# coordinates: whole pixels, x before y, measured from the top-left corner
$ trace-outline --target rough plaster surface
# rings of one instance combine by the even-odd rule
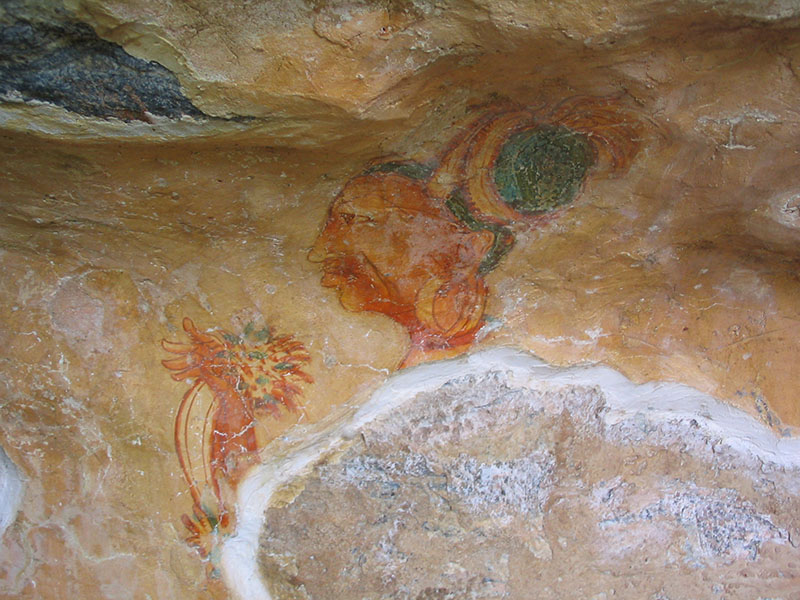
[[[797,441],[780,440],[755,420],[689,388],[676,385],[634,385],[615,372],[602,368],[553,369],[527,355],[497,349],[452,362],[415,368],[392,379],[346,422],[328,426],[324,433],[284,440],[275,455],[243,484],[240,495],[243,513],[239,534],[225,545],[225,576],[241,598],[528,598],[599,597],[646,598],[670,597],[751,598],[754,592],[789,598],[798,588],[797,537],[800,533]],[[251,572],[257,562],[263,584]]]
[[[80,47],[60,55],[89,73],[132,64],[130,89],[64,88],[112,110],[88,117],[47,100],[9,92],[0,101],[0,442],[25,483],[15,516],[0,538],[0,598],[228,598],[239,585],[261,585],[255,551],[262,525],[264,485],[298,479],[297,462],[273,464],[290,452],[281,435],[313,447],[329,416],[355,411],[396,372],[409,346],[408,332],[383,314],[350,311],[323,282],[323,268],[307,258],[341,189],[378,159],[439,160],[464,123],[490,103],[506,101],[544,112],[572,97],[614,97],[646,125],[630,170],[613,178],[591,175],[562,217],[540,228],[519,224],[512,249],[487,277],[486,320],[470,351],[504,346],[528,350],[552,365],[606,364],[637,382],[681,382],[719,399],[719,405],[694,392],[677,395],[682,416],[645,410],[645,425],[631,420],[624,434],[656,452],[641,474],[654,496],[622,486],[618,505],[584,502],[578,516],[609,522],[597,535],[602,542],[633,526],[651,534],[654,521],[691,543],[714,573],[706,548],[749,569],[750,542],[760,536],[758,561],[787,549],[780,506],[767,507],[736,480],[709,475],[703,438],[691,427],[660,434],[664,421],[693,419],[724,447],[793,469],[800,416],[800,168],[798,11],[795,0],[718,2],[564,1],[288,1],[243,3],[92,0],[11,0],[0,3],[1,23],[39,22],[38,64],[68,43],[69,23]],[[171,379],[162,340],[185,342],[185,316],[204,333],[219,329],[238,334],[255,321],[303,342],[313,383],[302,385],[303,414],[284,412],[258,423],[261,442],[277,439],[258,459],[270,466],[243,484],[241,521],[217,536],[233,562],[248,565],[229,580],[214,578],[223,566],[189,546],[183,516],[196,514],[175,453],[174,423],[188,384]],[[571,450],[558,438],[538,453],[508,457],[529,478],[542,479],[541,494],[526,496],[559,526],[555,473],[579,477],[559,455],[584,456],[591,443],[617,460],[632,460],[608,436],[616,418],[641,411],[642,395],[615,395],[605,387],[603,422]],[[744,517],[731,549],[689,531],[676,512],[693,517],[712,505]],[[698,445],[694,485],[683,484],[677,436]],[[20,77],[37,79],[22,37],[9,36],[1,51],[19,59]],[[480,477],[480,463],[446,463],[457,476],[454,498]],[[199,446],[212,396],[205,388],[187,441]],[[727,579],[749,585],[756,573],[778,589],[781,577],[743,569]],[[437,363],[441,380],[425,394],[464,374]],[[543,523],[532,525],[556,557],[560,551]],[[138,83],[155,94],[150,105],[137,105]],[[676,460],[658,481],[659,451]],[[439,244],[420,228],[421,254]],[[769,468],[763,476],[790,490],[782,474]],[[550,414],[548,424],[566,431],[571,420]],[[379,407],[411,392],[381,394]],[[481,587],[453,577],[451,590]],[[618,473],[595,465],[610,486]],[[162,79],[144,78],[153,60]],[[211,118],[193,118],[187,100]],[[546,556],[543,544],[519,556]],[[759,529],[765,514],[776,528]],[[502,554],[492,565],[503,572]]]

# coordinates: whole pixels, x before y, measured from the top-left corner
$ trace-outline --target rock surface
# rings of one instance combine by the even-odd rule
[[[395,403],[391,412],[357,429],[347,450],[335,452],[290,486],[301,491],[267,511],[258,554],[262,572],[273,598],[630,598],[694,597],[715,598],[791,597],[797,590],[798,472],[740,454],[706,433],[697,420],[674,417],[657,424],[639,412],[612,423],[605,418],[610,409],[600,386],[560,384],[536,389],[510,384],[501,372],[453,379],[435,390]]]
[[[273,459],[282,438],[337,425],[403,366],[501,346],[524,349],[555,365],[605,363],[636,382],[669,381],[691,386],[760,421],[777,440],[792,441],[800,429],[800,168],[798,9],[792,0],[725,2],[316,1],[245,3],[88,0],[9,0],[0,7],[0,440],[1,525],[9,522],[0,540],[0,598],[230,598],[220,574],[219,549],[237,530],[238,486],[255,466]],[[622,575],[630,565],[664,581],[664,598],[673,584],[698,597],[745,597],[760,585],[790,599],[796,503],[795,474],[772,471],[752,476],[708,451],[690,427],[664,436],[598,425],[583,409],[602,408],[602,398],[576,390],[574,411],[531,415],[529,423],[509,423],[486,443],[486,452],[453,449],[420,471],[389,430],[379,454],[351,449],[372,483],[348,487],[334,460],[307,486],[310,510],[330,490],[348,490],[353,512],[338,515],[344,528],[362,513],[373,515],[369,541],[374,545],[389,534],[377,514],[401,506],[380,487],[398,478],[430,512],[444,499],[431,492],[445,472],[453,475],[439,492],[458,508],[458,523],[427,519],[440,529],[423,534],[407,513],[386,552],[452,532],[469,549],[452,560],[474,575],[443,565],[444,580],[434,582],[422,553],[408,559],[420,574],[416,595],[501,595],[534,572],[550,578],[556,595],[559,564],[570,564],[593,581],[593,594],[625,593],[622,579],[644,591],[644,577]],[[306,557],[298,572],[265,550],[262,568],[288,598],[307,584],[330,595],[319,566]],[[553,212],[524,214],[501,197],[545,189]],[[308,543],[274,513],[264,544]],[[384,582],[378,555],[348,566],[373,589]],[[485,478],[495,463],[517,474],[501,480],[514,501],[499,500]],[[533,536],[483,543],[504,523]],[[529,140],[537,140],[537,170],[516,160]],[[500,389],[497,399],[523,409],[525,392]],[[572,151],[556,152],[551,131],[563,132]],[[359,558],[329,554],[330,565]],[[432,429],[454,420],[446,410]]]
[[[26,11],[19,3],[8,3],[4,8],[0,33],[0,94],[8,97],[19,96],[24,102],[39,101],[53,104],[80,115],[105,118],[113,117],[127,121],[135,119],[147,120],[147,113],[172,118],[184,116],[201,117],[201,113],[182,95],[176,78],[161,65],[132,57],[118,46],[100,39],[87,24],[69,19],[66,15],[53,11],[49,14],[42,8]]]

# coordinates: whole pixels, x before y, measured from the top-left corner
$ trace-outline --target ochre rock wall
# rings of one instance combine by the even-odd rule
[[[11,462],[3,493],[12,516],[0,542],[0,596],[34,598],[229,597],[217,551],[238,525],[236,489],[252,467],[280,452],[274,439],[340,423],[398,371],[500,346],[525,350],[556,366],[604,363],[638,383],[668,381],[697,388],[779,439],[794,440],[800,425],[798,354],[800,317],[799,22],[791,3],[759,3],[287,2],[256,4],[67,1],[62,5],[13,1],[0,8],[0,89],[2,192],[0,314],[2,446]]]

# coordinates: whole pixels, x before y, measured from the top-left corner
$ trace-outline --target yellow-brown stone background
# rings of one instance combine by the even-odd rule
[[[561,219],[537,231],[518,230],[515,248],[489,276],[488,315],[497,320],[478,346],[515,345],[558,365],[603,361],[638,382],[668,379],[693,386],[764,419],[780,435],[795,435],[800,422],[800,168],[800,15],[791,3],[487,2],[411,3],[280,2],[235,6],[217,2],[141,2],[69,0],[65,8],[135,56],[159,61],[177,75],[187,97],[208,115],[252,120],[211,120],[187,133],[163,123],[122,123],[73,115],[64,109],[5,100],[0,135],[0,266],[0,442],[22,473],[26,487],[19,514],[0,541],[0,598],[227,598],[219,582],[206,582],[203,565],[185,545],[179,516],[191,507],[174,452],[172,432],[176,406],[186,389],[162,367],[161,339],[182,339],[181,320],[189,315],[199,328],[238,331],[255,316],[304,342],[312,355],[305,401],[312,422],[344,403],[359,401],[395,370],[406,349],[406,332],[384,315],[345,312],[332,290],[319,286],[320,268],[305,259],[337,191],[372,158],[389,155],[426,159],[439,154],[471,107],[501,97],[529,106],[549,105],[571,96],[616,94],[648,119],[646,140],[630,171],[618,179],[589,178],[583,193]],[[288,417],[273,433],[292,425]]]

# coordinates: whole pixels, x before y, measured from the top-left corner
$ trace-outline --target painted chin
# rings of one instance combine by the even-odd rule
[[[321,279],[321,286],[328,288],[340,289],[347,286],[347,279],[338,273],[330,273],[326,271],[323,275]]]
[[[340,301],[346,310],[357,311],[363,310],[364,301],[359,298],[359,289],[372,285],[359,261],[349,257],[328,257],[323,264],[323,274],[320,282],[323,287],[337,290]]]
[[[337,288],[341,305],[347,310],[353,312],[360,312],[368,309],[367,304],[357,291],[351,287],[345,285]]]

